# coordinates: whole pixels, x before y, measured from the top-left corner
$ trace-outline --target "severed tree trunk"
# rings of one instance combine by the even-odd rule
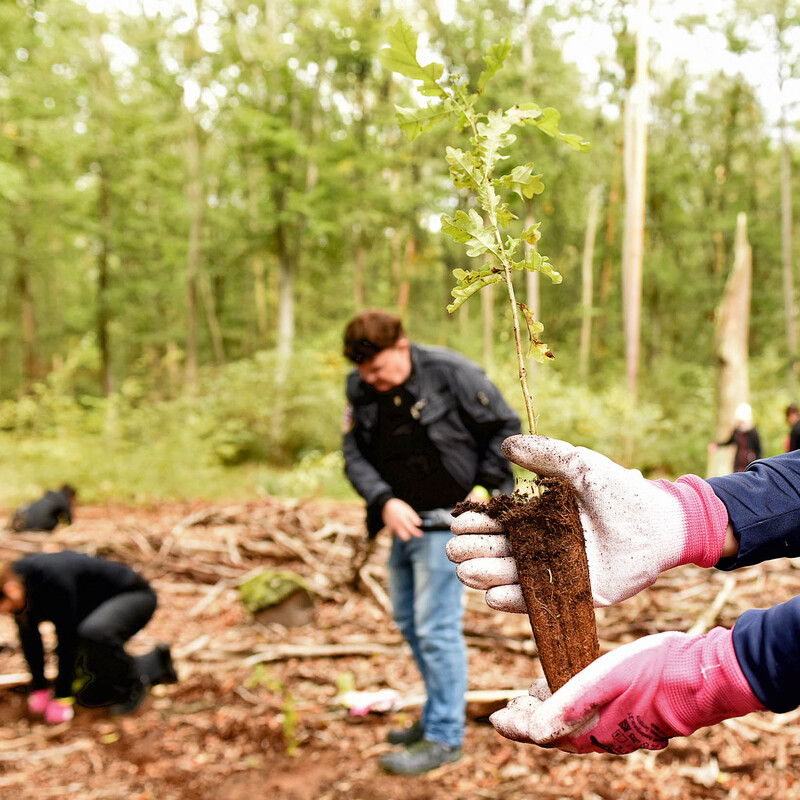
[[[727,440],[734,426],[735,407],[749,399],[748,343],[752,274],[752,255],[747,234],[747,215],[741,211],[737,217],[733,267],[727,281],[722,301],[717,311],[716,329],[718,372],[717,384],[718,402],[717,420],[715,436],[717,441]],[[734,447],[721,447],[709,455],[708,476],[727,474],[733,470]]]

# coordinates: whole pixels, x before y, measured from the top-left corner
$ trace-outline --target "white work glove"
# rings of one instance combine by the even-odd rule
[[[727,510],[706,481],[694,475],[683,476],[675,482],[646,480],[638,470],[625,469],[601,454],[554,439],[533,435],[516,435],[505,440],[501,449],[509,460],[541,476],[566,479],[574,488],[583,526],[594,606],[609,606],[631,597],[654,583],[661,572],[688,562],[710,568],[720,559],[728,522]],[[499,523],[480,512],[470,511],[456,517],[451,529],[456,535],[447,546],[448,557],[458,565],[457,576],[468,587],[486,590],[486,604],[498,610],[521,613],[526,611],[508,538]]]

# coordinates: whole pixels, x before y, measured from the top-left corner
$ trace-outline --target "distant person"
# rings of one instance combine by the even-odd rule
[[[514,483],[510,466],[499,450],[504,438],[520,432],[520,420],[480,367],[454,351],[438,347],[424,347],[409,341],[398,316],[374,309],[360,314],[349,323],[344,334],[344,355],[355,365],[347,380],[347,406],[343,431],[345,465],[348,478],[366,502],[367,528],[371,537],[385,527],[393,535],[388,577],[394,619],[409,645],[424,680],[427,698],[420,720],[410,728],[389,732],[388,741],[405,748],[380,756],[382,769],[397,774],[421,774],[461,758],[465,723],[465,692],[467,688],[467,658],[463,630],[462,586],[446,553],[454,505],[465,499],[485,499],[491,491],[512,492]]]
[[[715,451],[719,446],[735,445],[735,451],[733,467],[733,472],[743,472],[751,462],[760,458],[762,454],[760,439],[754,423],[751,405],[742,402],[736,409],[734,417],[735,426],[729,440],[710,445],[710,451]]]
[[[800,407],[795,403],[791,403],[786,409],[786,418],[790,427],[790,431],[786,441],[785,451],[790,452],[796,450],[800,450]]]
[[[141,705],[150,686],[159,683],[175,683],[177,679],[168,646],[161,644],[145,655],[133,657],[124,650],[124,643],[151,620],[157,604],[156,594],[147,581],[126,565],[67,550],[59,553],[42,553],[26,556],[6,567],[0,577],[0,612],[13,614],[18,628],[21,645],[32,676],[29,710],[34,714],[42,714],[47,723],[54,724],[73,719],[75,700],[86,706],[110,706],[113,714],[131,713]],[[57,640],[58,673],[52,691],[45,676],[45,655],[39,625],[46,621],[53,623]]]
[[[68,525],[72,524],[76,491],[70,484],[64,484],[58,491],[49,490],[42,498],[28,505],[23,506],[16,510],[12,518],[11,529],[16,532],[31,531],[53,531],[61,521]]]

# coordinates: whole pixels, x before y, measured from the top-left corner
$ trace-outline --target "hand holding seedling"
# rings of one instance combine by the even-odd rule
[[[626,469],[597,452],[542,436],[515,436],[504,441],[503,452],[509,460],[538,475],[563,479],[573,485],[583,525],[594,606],[609,606],[631,597],[654,583],[661,572],[688,563],[710,568],[721,558],[727,539],[728,513],[707,482],[695,476],[685,476],[672,483],[665,480],[649,481],[637,470]],[[486,604],[500,610],[525,613],[526,608],[517,579],[516,568],[507,537],[494,535],[502,530],[496,521],[474,510],[458,516],[451,529],[459,535],[448,544],[448,556],[459,565],[458,576],[469,587],[486,590]]]

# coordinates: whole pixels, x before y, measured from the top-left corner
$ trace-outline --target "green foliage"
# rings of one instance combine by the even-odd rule
[[[511,52],[511,44],[507,39],[491,46],[483,57],[487,68],[478,76],[477,91],[471,92],[469,83],[456,74],[449,75],[444,87],[438,83],[444,74],[444,65],[433,62],[423,67],[417,60],[417,40],[407,23],[400,21],[389,30],[389,46],[380,52],[384,66],[421,83],[420,94],[436,99],[417,112],[398,107],[399,124],[411,140],[448,118],[458,130],[468,128],[471,132],[472,151],[446,147],[446,158],[454,186],[478,201],[484,217],[475,208],[441,216],[442,231],[464,245],[469,258],[489,257],[482,267],[470,270],[455,269],[456,286],[451,291],[453,301],[446,308],[451,313],[486,286],[501,282],[506,284],[513,313],[514,329],[518,331],[517,307],[521,310],[528,329],[529,343],[527,356],[543,362],[553,358],[551,350],[539,337],[544,327],[529,308],[516,301],[512,280],[512,271],[539,271],[558,284],[562,279],[545,256],[522,246],[536,244],[540,236],[538,226],[525,230],[517,236],[501,234],[519,218],[511,210],[508,194],[516,194],[523,203],[545,189],[532,161],[517,165],[499,176],[494,170],[509,157],[508,150],[517,140],[512,127],[530,125],[578,150],[588,150],[588,144],[578,136],[560,132],[560,112],[528,102],[486,112],[477,111],[477,104],[491,80],[500,70]],[[517,334],[519,369],[531,433],[536,431],[536,419],[528,393],[526,372],[520,340]],[[522,258],[516,257],[522,247]]]

